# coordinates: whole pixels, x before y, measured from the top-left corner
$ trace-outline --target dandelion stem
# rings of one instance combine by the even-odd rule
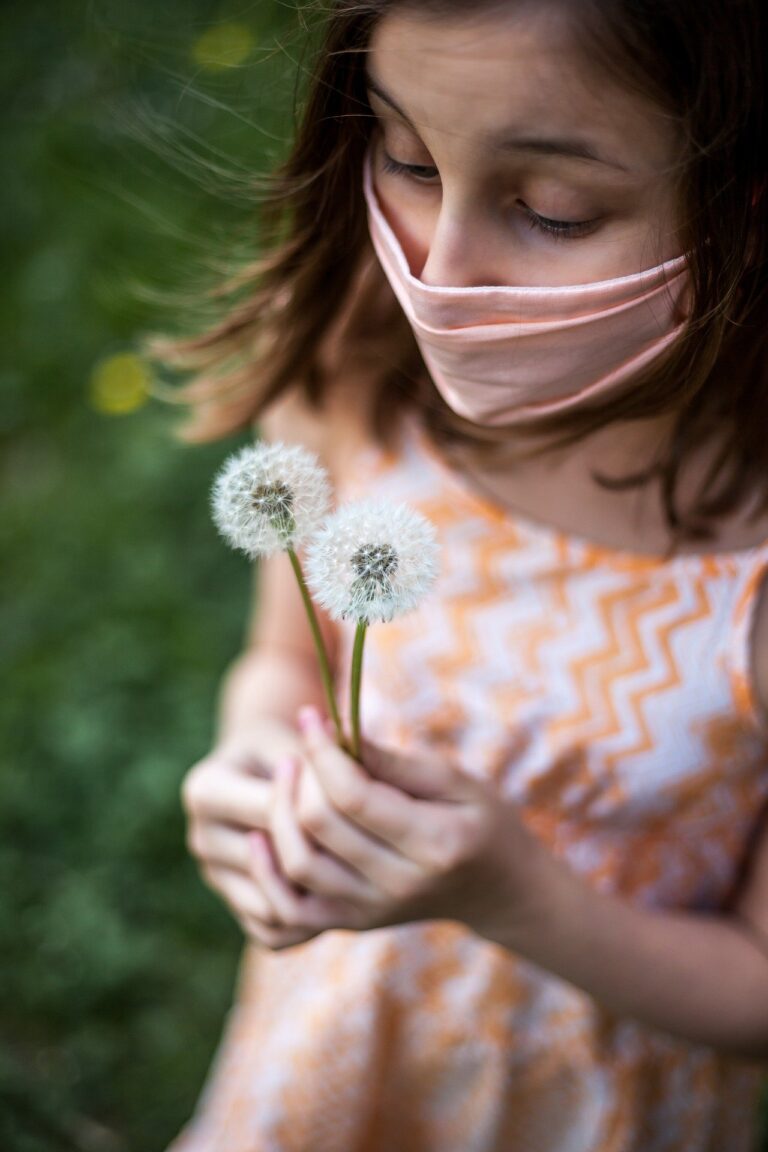
[[[328,707],[336,729],[338,745],[345,749],[347,745],[336,701],[333,684],[333,678],[328,657],[316,613],[306,585],[302,568],[298,556],[291,547],[286,550],[295,573],[312,631],[313,637],[319,660],[321,676],[325,692]]]
[[[356,760],[360,760],[360,692],[362,672],[364,643],[368,624],[363,620],[359,620],[356,627],[352,659],[350,709],[352,732],[352,754]]]

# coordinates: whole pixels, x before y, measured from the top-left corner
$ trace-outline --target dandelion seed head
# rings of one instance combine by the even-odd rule
[[[261,517],[266,517],[279,534],[289,538],[295,528],[295,519],[293,515],[294,496],[292,490],[284,482],[277,482],[272,484],[261,484],[253,492],[251,503],[253,510]]]
[[[331,507],[331,492],[327,475],[314,454],[298,445],[260,443],[246,446],[227,460],[214,480],[211,497],[213,519],[221,534],[232,547],[244,552],[252,559],[296,547],[303,542]]]
[[[432,586],[438,574],[438,548],[434,527],[427,519],[407,505],[380,500],[367,500],[343,506],[328,518],[307,546],[305,573],[308,584],[318,602],[337,620],[351,618],[368,624],[387,620],[415,609]]]

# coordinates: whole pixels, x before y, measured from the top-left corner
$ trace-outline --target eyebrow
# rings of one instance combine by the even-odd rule
[[[625,171],[629,170],[617,161],[610,160],[601,155],[582,139],[567,137],[541,137],[501,134],[493,139],[492,144],[504,150],[513,151],[523,151],[546,156],[561,156],[599,164]],[[378,82],[368,73],[366,77],[367,88],[386,104],[415,132],[415,126],[403,110]]]

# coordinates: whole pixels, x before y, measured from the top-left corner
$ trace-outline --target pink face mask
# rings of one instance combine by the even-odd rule
[[[379,206],[373,186],[369,152],[363,169],[370,235],[380,263],[410,323],[425,362],[439,392],[454,411],[477,424],[513,424],[563,412],[614,391],[668,348],[682,331],[685,321],[685,298],[689,280],[685,255],[639,273],[610,280],[565,287],[447,287],[426,285],[411,274],[405,254]]]

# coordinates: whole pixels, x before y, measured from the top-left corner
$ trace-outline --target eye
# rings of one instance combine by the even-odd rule
[[[544,217],[534,211],[522,201],[518,201],[518,205],[523,211],[528,226],[549,236],[561,239],[574,239],[588,234],[593,231],[599,222],[598,218],[585,221],[562,221]]]
[[[383,170],[388,173],[422,181],[430,180],[438,175],[437,168],[433,166],[406,164],[396,160],[387,154],[383,152]]]

